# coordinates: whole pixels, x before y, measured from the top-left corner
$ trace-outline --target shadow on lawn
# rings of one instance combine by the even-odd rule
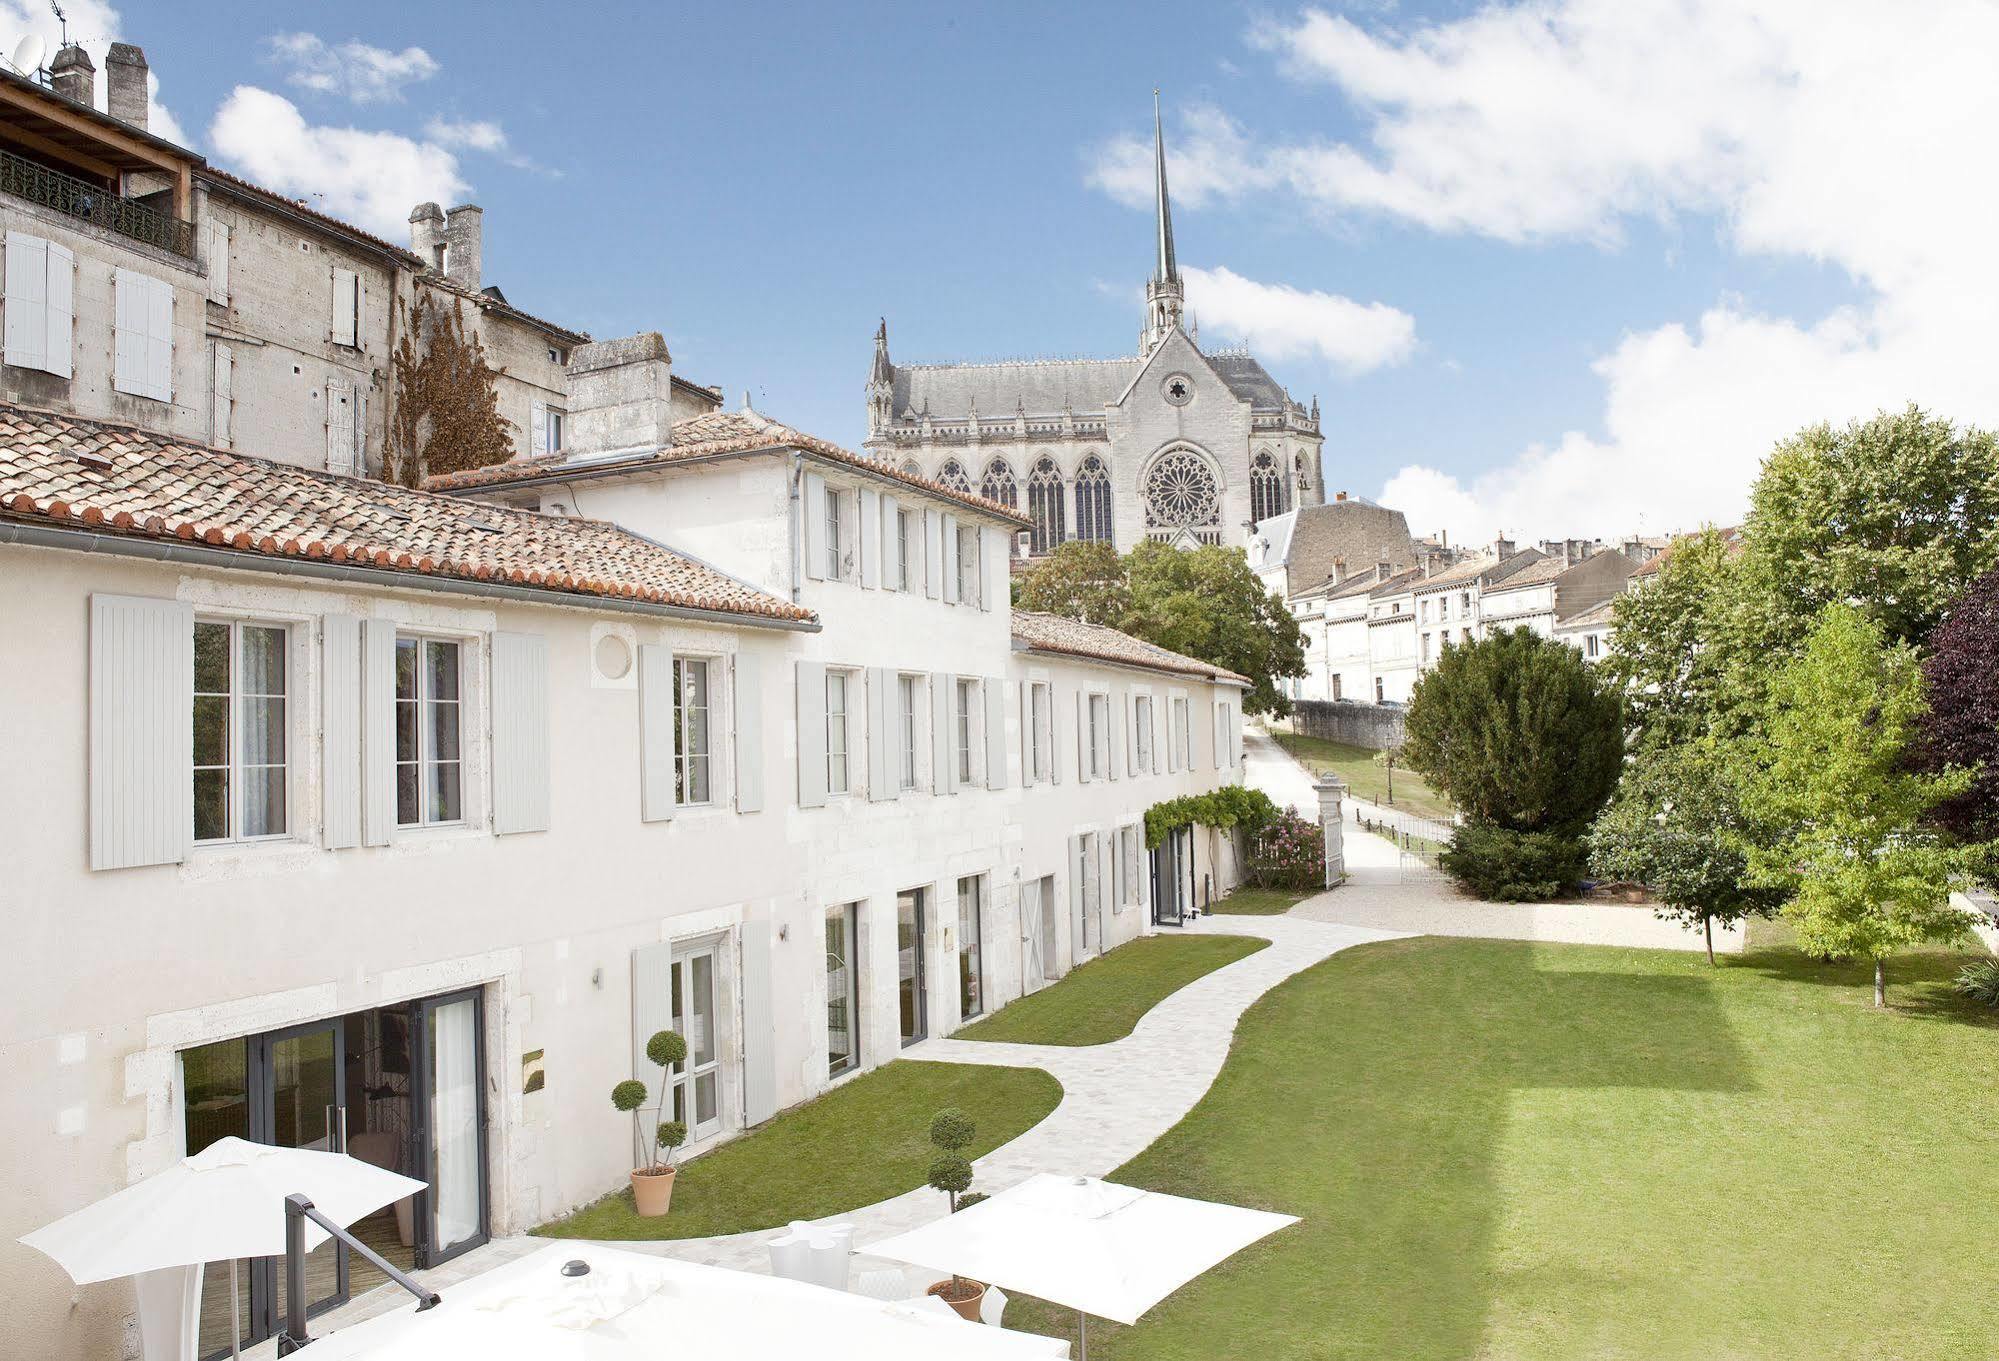
[[[1890,956],[1886,968],[1886,1014],[1910,1018],[1999,1030],[1999,1011],[1973,1002],[1956,991],[1952,983],[1960,969],[1972,960],[1987,957],[1975,937],[1965,936],[1960,950],[1944,947]],[[1872,963],[1867,961],[1837,961],[1814,958],[1791,946],[1753,950],[1727,961],[1725,967],[1753,969],[1767,977],[1781,981],[1854,990],[1854,1006],[1871,1009]]]

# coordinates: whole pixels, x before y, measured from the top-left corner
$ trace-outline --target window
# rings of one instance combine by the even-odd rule
[[[1031,767],[1030,778],[1032,782],[1045,782],[1050,779],[1052,760],[1051,697],[1049,684],[1043,683],[1032,683],[1029,688],[1029,708]]]
[[[1469,617],[1471,609],[1471,594],[1468,590],[1461,593],[1461,613],[1463,617]]]
[[[1374,683],[1375,697],[1376,704],[1385,703],[1385,694],[1383,678],[1377,676]]]
[[[1599,657],[1599,637],[1594,633],[1586,635],[1586,656],[1593,659]]]
[[[1031,554],[1038,556],[1052,553],[1067,537],[1063,486],[1059,470],[1051,458],[1044,456],[1037,461],[1030,473],[1028,489],[1028,507],[1033,526],[1030,535]]]
[[[919,677],[905,675],[898,678],[899,706],[898,739],[899,743],[899,788],[906,791],[916,789],[917,714],[919,705]]]
[[[1431,659],[1432,637],[1430,633],[1426,632],[1421,635],[1420,660],[1427,665]]]
[[[4,360],[6,364],[41,370],[67,379],[72,376],[74,254],[66,247],[26,233],[10,231],[5,236]]]
[[[901,891],[897,898],[897,971],[900,1044],[906,1047],[924,1038],[927,1032],[926,925],[926,890],[918,888]]]
[[[970,481],[961,464],[954,458],[947,460],[940,469],[937,480],[940,484],[953,491],[969,495],[971,491]]]
[[[673,680],[675,727],[675,799],[681,806],[710,803],[712,797],[710,739],[710,663],[704,660],[675,657],[673,664]]]
[[[825,536],[827,555],[824,571],[827,578],[837,580],[843,576],[842,511],[843,493],[828,488],[824,496],[826,517]]]
[[[1102,461],[1094,454],[1081,461],[1075,480],[1076,538],[1087,541],[1112,542],[1112,519],[1110,482]]]
[[[201,621],[195,624],[193,677],[193,838],[196,842],[242,840],[281,836],[287,831],[287,631],[281,626]]]
[[[897,514],[898,560],[898,580],[895,588],[906,593],[912,589],[912,554],[921,550],[920,544],[914,544],[913,523],[915,512],[898,509]]]
[[[961,604],[979,605],[979,573],[978,560],[979,536],[977,527],[957,526],[954,549],[956,580],[956,597]]]
[[[1177,739],[1180,747],[1181,769],[1191,769],[1193,760],[1192,752],[1191,729],[1189,718],[1188,701],[1183,697],[1173,700]]]
[[[1152,702],[1149,696],[1136,696],[1134,700],[1135,728],[1134,738],[1135,763],[1140,773],[1150,773],[1152,766]]]
[[[173,288],[171,283],[122,268],[114,274],[114,387],[121,392],[160,401],[172,400]]]
[[[434,639],[406,637],[397,639],[395,668],[397,824],[415,826],[456,822],[462,820],[461,691],[460,644]]]
[[[1088,698],[1087,712],[1088,716],[1089,773],[1092,779],[1104,778],[1108,773],[1110,742],[1108,708],[1108,696],[1101,694],[1091,694]]]
[[[1264,519],[1283,513],[1287,508],[1286,479],[1269,449],[1259,450],[1252,461],[1250,483],[1253,521],[1260,523]]]
[[[1101,868],[1098,833],[1090,832],[1078,836],[1079,859],[1074,871],[1082,888],[1083,926],[1083,944],[1086,952],[1101,949]]]
[[[563,448],[565,413],[536,400],[531,403],[530,440],[529,457],[550,457],[560,454]]]
[[[1013,508],[1018,505],[1018,488],[1012,469],[1004,459],[995,457],[988,465],[982,478],[980,493],[988,499]]]
[[[1145,523],[1149,529],[1210,528],[1220,525],[1220,487],[1218,475],[1203,457],[1186,448],[1166,451],[1145,473],[1140,489],[1145,509]]]
[[[859,1062],[858,932],[858,904],[852,903],[827,908],[825,927],[825,959],[827,990],[827,1044],[829,1077],[855,1068]]]
[[[982,880],[976,876],[958,879],[960,1017],[966,1019],[979,1015],[983,1009],[981,958],[982,936]]]
[[[825,678],[826,692],[825,696],[827,769],[827,791],[829,795],[846,794],[849,790],[848,735],[848,700],[849,678],[845,672],[828,671]]]
[[[958,783],[962,786],[970,785],[974,778],[973,755],[973,711],[976,700],[976,682],[960,679],[956,684],[955,745]]]

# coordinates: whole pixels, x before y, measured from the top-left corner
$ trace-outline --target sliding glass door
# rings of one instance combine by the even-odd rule
[[[897,899],[898,994],[901,1044],[906,1047],[924,1038],[927,1033],[927,1008],[925,978],[925,939],[924,918],[925,892],[921,888],[902,891]]]
[[[430,1188],[417,1199],[426,1230],[419,1243],[419,1266],[436,1265],[486,1241],[488,1233],[482,1048],[483,1044],[482,1003],[477,990],[424,1000],[416,1005],[415,1108],[418,1148],[426,1152],[424,1176]]]
[[[253,1140],[282,1147],[344,1152],[346,1091],[343,1029],[338,1018],[255,1037],[251,1042],[253,1097]],[[348,1249],[331,1238],[305,1256],[306,1301],[309,1314],[333,1307],[348,1299]],[[277,1256],[258,1263],[270,1288],[262,1303],[271,1311],[265,1325],[270,1331],[280,1327],[288,1289],[285,1259]]]

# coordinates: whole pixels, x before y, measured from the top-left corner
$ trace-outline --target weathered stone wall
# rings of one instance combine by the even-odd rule
[[[1296,702],[1292,719],[1295,731],[1303,735],[1378,751],[1399,748],[1405,739],[1405,712],[1403,708],[1360,703],[1313,701]]]

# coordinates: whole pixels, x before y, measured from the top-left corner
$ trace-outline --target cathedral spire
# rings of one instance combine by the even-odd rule
[[[1149,354],[1180,325],[1184,307],[1184,289],[1178,272],[1172,229],[1159,93],[1155,87],[1155,183],[1156,205],[1156,261],[1153,273],[1147,284],[1147,315],[1141,337],[1141,353]]]
[[[881,319],[875,337],[874,353],[867,389],[870,435],[878,435],[893,421],[892,405],[895,371],[889,356],[885,319]]]

